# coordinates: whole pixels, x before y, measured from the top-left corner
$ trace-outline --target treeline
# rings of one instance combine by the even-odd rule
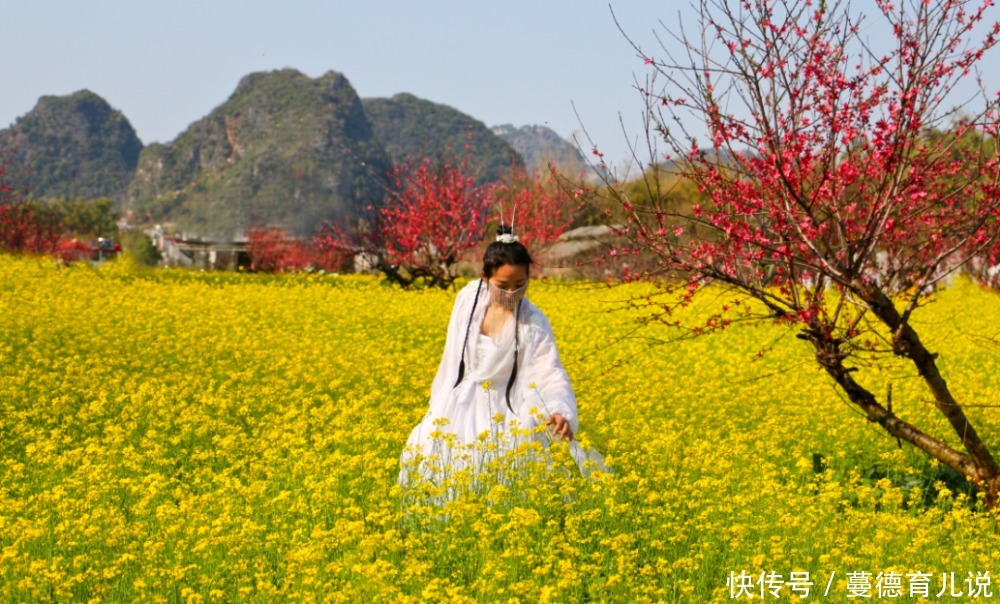
[[[160,254],[146,235],[138,231],[123,231],[118,227],[119,214],[115,209],[115,204],[109,197],[90,200],[84,198],[45,200],[23,198],[2,181],[4,167],[0,166],[0,251],[11,253],[48,255],[68,261],[84,258],[90,250],[96,249],[96,242],[102,239],[120,242],[123,250],[141,264],[154,265],[160,261]]]

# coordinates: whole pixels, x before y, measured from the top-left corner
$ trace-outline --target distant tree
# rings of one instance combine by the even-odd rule
[[[61,226],[55,213],[44,207],[28,201],[14,201],[0,205],[0,249],[7,252],[37,254],[50,254],[56,251],[62,231]]]
[[[371,210],[371,219],[347,231],[328,224],[317,240],[324,249],[348,249],[370,258],[373,266],[389,280],[406,288],[418,283],[431,287],[450,288],[457,277],[456,265],[483,240],[485,229],[494,200],[495,184],[478,182],[467,156],[463,159],[446,158],[437,160],[427,159],[398,166],[391,175],[391,184],[385,205]]]
[[[507,221],[514,219],[515,232],[523,243],[531,249],[539,248],[556,240],[564,231],[574,226],[586,199],[580,192],[583,186],[578,178],[574,181],[559,173],[555,167],[550,166],[545,172],[529,171],[515,166],[502,182],[495,193],[497,204],[506,209]]]
[[[61,230],[60,224],[55,213],[36,203],[29,202],[24,193],[12,185],[7,162],[0,159],[0,251],[15,253],[44,254],[56,252]]]
[[[688,207],[665,203],[661,196],[635,197],[615,189],[620,206],[615,218],[629,242],[615,251],[620,255],[645,254],[657,258],[657,267],[634,278],[684,274],[687,280],[659,282],[683,294],[649,301],[660,309],[653,320],[675,326],[672,310],[708,283],[730,289],[737,304],[689,331],[697,335],[725,327],[730,320],[764,319],[789,324],[813,348],[816,362],[867,419],[968,478],[980,489],[989,507],[1000,499],[1000,471],[988,445],[943,377],[936,357],[913,324],[940,282],[972,258],[995,258],[1000,249],[1000,169],[994,140],[998,133],[997,96],[985,95],[985,108],[963,118],[941,107],[959,80],[972,78],[986,51],[995,46],[1000,25],[982,23],[992,1],[946,0],[874,0],[890,35],[873,48],[864,37],[870,30],[847,2],[700,0],[697,38],[675,35],[687,51],[682,57],[636,50],[653,72],[641,91],[645,97],[653,162],[670,161],[676,174],[694,183],[706,200]],[[888,353],[907,360],[952,433],[938,434],[866,386],[862,358],[877,368]],[[708,149],[688,130],[696,122],[708,128]]]
[[[117,224],[120,215],[115,209],[115,203],[110,198],[101,198],[94,200],[87,200],[82,198],[68,199],[64,198],[56,201],[51,205],[65,232],[83,238],[95,238],[102,237],[113,238],[118,237],[119,230]]]
[[[144,266],[157,266],[162,259],[162,255],[156,247],[150,237],[141,231],[133,230],[131,231],[125,231],[121,236],[124,253],[134,259],[137,264]]]
[[[250,271],[262,273],[280,273],[317,270],[332,271],[340,270],[344,263],[345,255],[343,251],[322,245],[320,241],[299,239],[291,236],[282,228],[257,226],[246,230],[248,242],[248,253],[250,257]]]

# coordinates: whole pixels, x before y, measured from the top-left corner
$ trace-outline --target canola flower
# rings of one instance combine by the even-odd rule
[[[628,339],[606,346],[631,330],[637,311],[606,312],[643,285],[609,290],[600,285],[540,281],[532,285],[532,299],[546,309],[579,400],[582,442],[601,450],[616,472],[587,477],[531,466],[515,481],[490,481],[440,506],[421,502],[395,484],[400,452],[409,430],[425,412],[427,392],[439,359],[453,292],[401,292],[369,277],[318,275],[267,276],[139,270],[123,264],[58,268],[46,260],[0,257],[0,601],[274,602],[729,602],[728,572],[809,571],[818,585],[836,570],[832,594],[846,595],[849,571],[947,573],[1000,572],[996,520],[967,499],[953,476],[857,416],[810,361],[808,346],[774,325],[740,326],[709,337],[650,347],[646,339]],[[1000,297],[961,282],[943,293],[922,325],[959,400],[996,404],[1000,397],[1000,354],[984,336],[1000,321]],[[928,419],[947,434],[902,361],[858,372],[875,392],[892,383],[896,413]],[[967,410],[984,434],[1000,434],[1000,416],[989,406]],[[551,443],[554,464],[572,467],[566,445]]]

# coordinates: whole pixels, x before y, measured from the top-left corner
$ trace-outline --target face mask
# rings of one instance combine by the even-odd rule
[[[526,292],[527,284],[515,290],[504,290],[495,285],[490,280],[489,285],[490,299],[492,303],[512,312],[515,310],[516,305],[524,296]]]

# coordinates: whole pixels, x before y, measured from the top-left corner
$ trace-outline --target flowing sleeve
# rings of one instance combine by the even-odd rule
[[[531,318],[532,334],[532,346],[527,352],[525,360],[528,367],[528,374],[521,386],[527,389],[524,396],[530,406],[536,406],[547,415],[560,414],[568,421],[574,435],[579,431],[579,425],[575,395],[568,375],[560,360],[551,326],[544,314],[536,310]]]
[[[449,321],[444,350],[438,369],[431,386],[429,407],[434,407],[437,402],[444,401],[457,379],[458,366],[461,360],[463,339],[465,336],[472,302],[476,295],[478,281],[473,281],[461,290],[456,298]]]

